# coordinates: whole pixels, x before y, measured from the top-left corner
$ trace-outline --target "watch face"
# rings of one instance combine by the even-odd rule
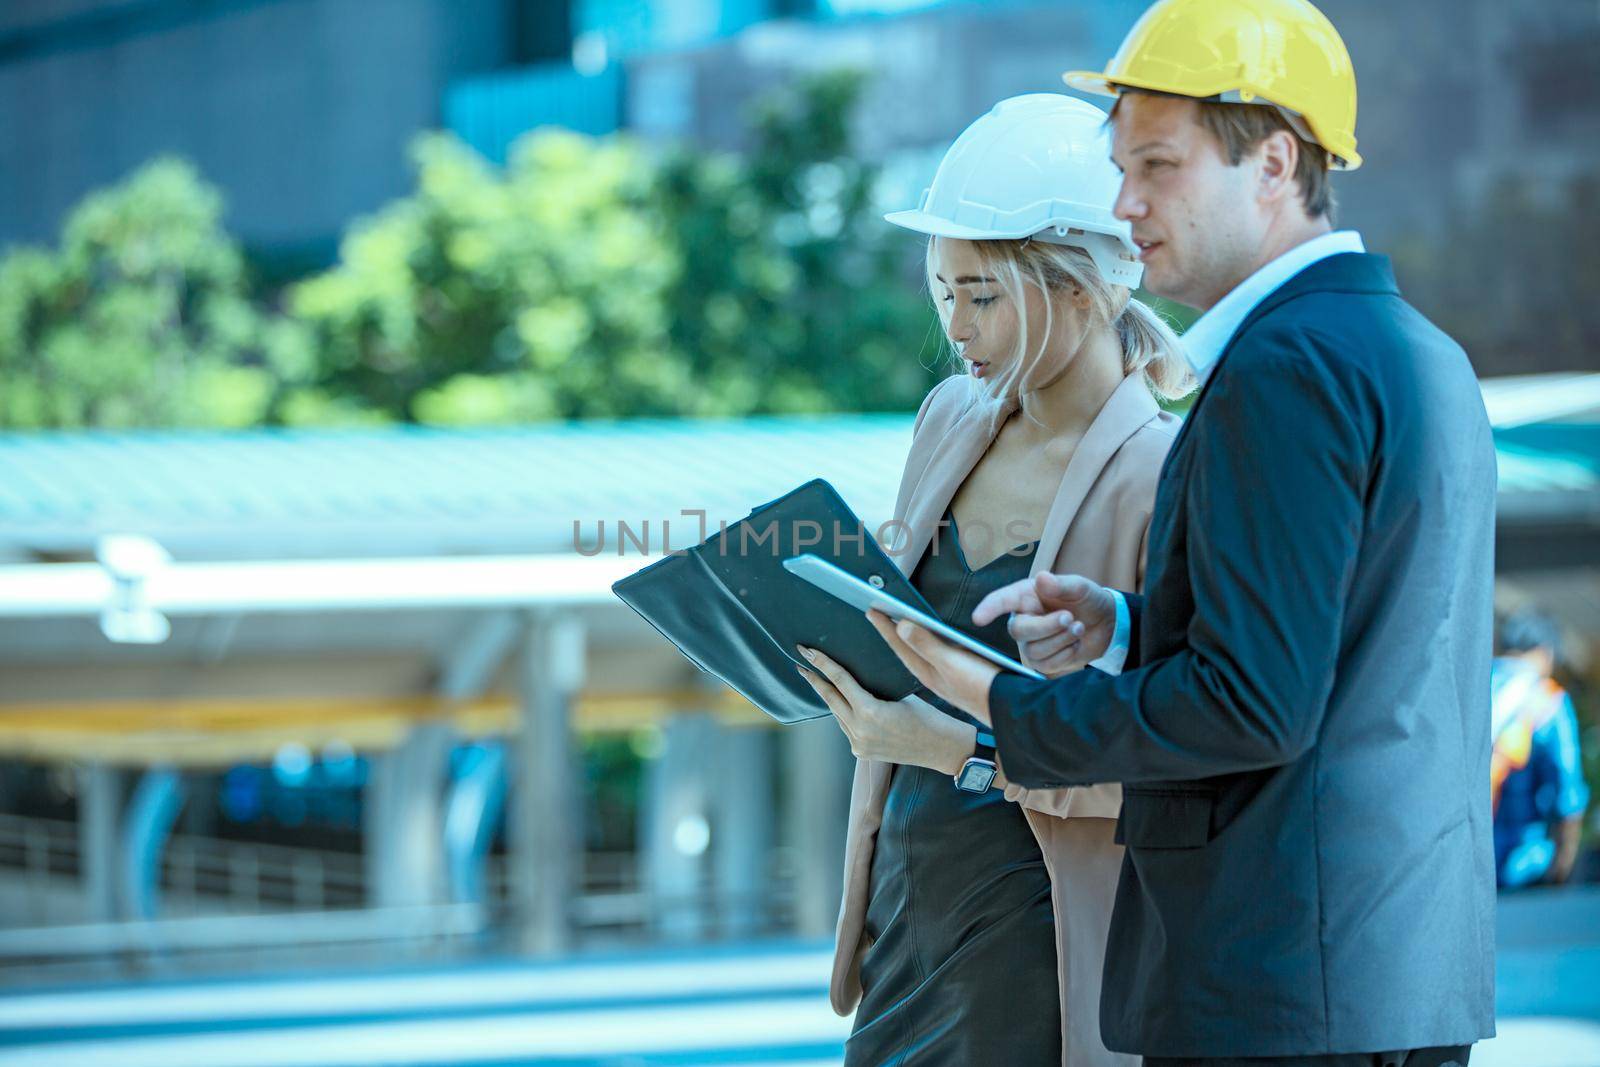
[[[981,793],[989,789],[996,775],[996,768],[992,763],[975,758],[966,761],[956,779],[957,788],[970,792]]]

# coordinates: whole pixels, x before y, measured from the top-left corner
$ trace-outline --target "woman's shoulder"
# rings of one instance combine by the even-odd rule
[[[914,436],[928,431],[936,432],[946,429],[956,421],[977,399],[971,386],[972,379],[964,374],[952,374],[936,384],[924,398],[915,420],[913,432]]]
[[[1132,433],[1118,450],[1111,463],[1121,477],[1132,482],[1155,482],[1182,425],[1182,419],[1170,412],[1159,411]]]

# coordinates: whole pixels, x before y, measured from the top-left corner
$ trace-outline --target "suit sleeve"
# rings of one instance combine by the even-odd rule
[[[1329,360],[1310,350],[1308,342],[1292,335],[1236,350],[1226,378],[1215,381],[1186,443],[1194,450],[1181,491],[1187,535],[1176,549],[1185,555],[1195,610],[1179,650],[1113,677],[1091,669],[1043,683],[1003,673],[990,685],[990,710],[1009,776],[1026,787],[1057,787],[1084,783],[1195,779],[1291,763],[1315,743],[1332,688],[1346,600],[1360,544],[1376,407],[1365,388],[1336,381]],[[1130,598],[1130,614],[1145,626],[1151,622]]]
[[[1147,522],[1141,537],[1138,561],[1138,589],[1136,593],[1124,592],[1123,594],[1129,617],[1128,648],[1123,668],[1124,671],[1136,668],[1140,662],[1140,625],[1144,604],[1143,595],[1148,565],[1150,522]]]
[[[1145,600],[1142,595],[1124,593],[1124,598],[1128,609],[1130,622],[1129,635],[1129,646],[1124,666],[1124,672],[1138,667],[1141,662],[1141,624]]]

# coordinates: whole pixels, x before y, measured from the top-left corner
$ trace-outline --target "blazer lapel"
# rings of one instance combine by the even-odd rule
[[[1013,399],[1004,401],[979,400],[970,405],[937,445],[911,494],[906,514],[895,517],[905,525],[896,531],[895,548],[890,553],[904,574],[909,575],[914,571],[932,540],[936,527],[957,490],[990,446],[1003,421],[1018,405]]]
[[[1089,426],[1068,463],[1045,521],[1030,573],[1053,569],[1062,544],[1086,496],[1111,458],[1134,433],[1158,414],[1160,409],[1144,383],[1142,374],[1133,374],[1124,379]]]

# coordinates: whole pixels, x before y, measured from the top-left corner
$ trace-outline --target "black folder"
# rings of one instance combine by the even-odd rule
[[[847,669],[867,691],[884,700],[900,700],[921,687],[859,611],[784,570],[783,560],[809,551],[929,614],[936,614],[829,483],[817,478],[762,506],[693,547],[670,555],[613,584],[612,590],[703,671],[715,675],[777,721],[791,723],[829,715],[828,708],[795,669],[802,662],[797,644],[820,649]]]

